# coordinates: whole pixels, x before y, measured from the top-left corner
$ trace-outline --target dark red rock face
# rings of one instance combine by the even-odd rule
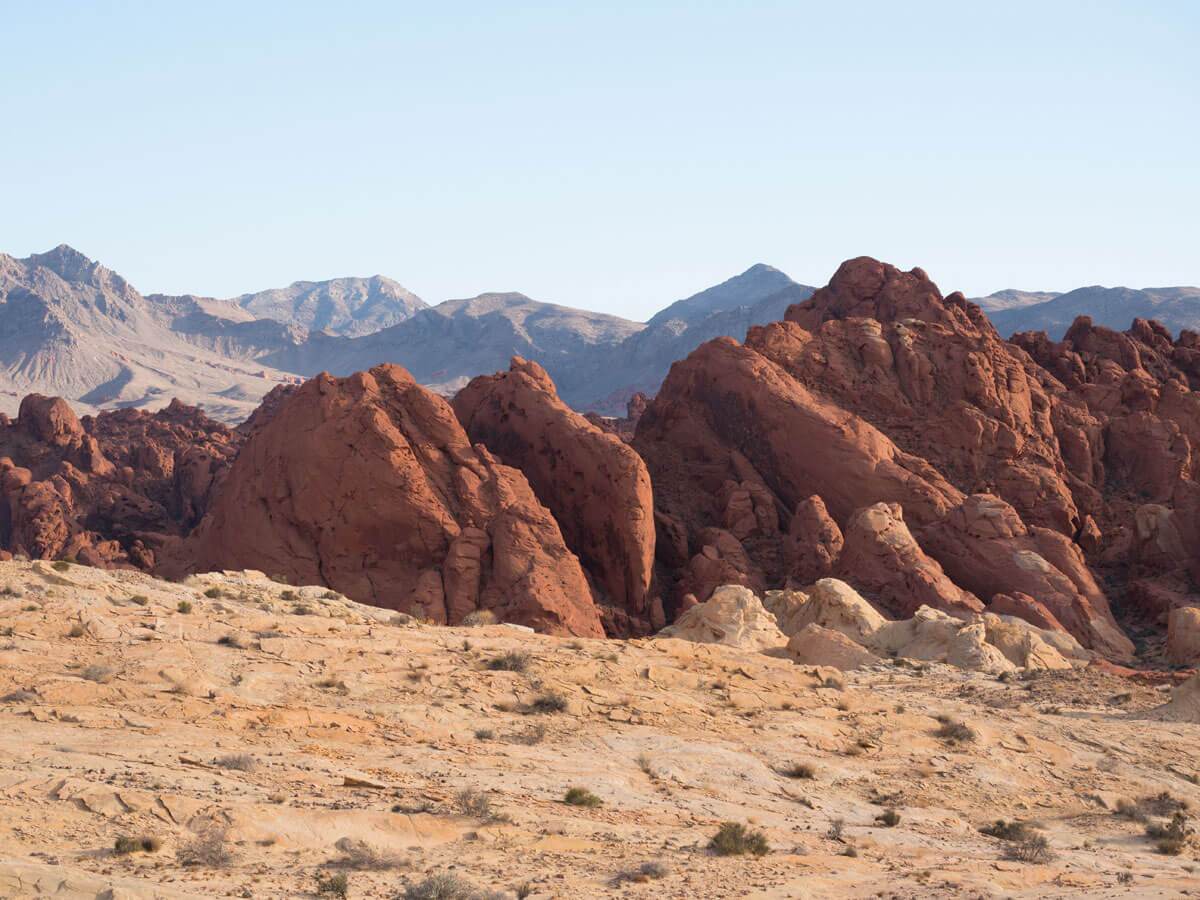
[[[91,565],[153,567],[163,542],[186,533],[201,517],[220,488],[221,480],[240,444],[238,436],[196,409],[176,402],[155,414],[129,409],[79,420],[63,399],[30,395],[23,400],[16,423],[5,421],[0,428],[0,543],[11,553],[52,558],[71,556]]]
[[[651,482],[640,456],[617,436],[606,433],[562,403],[548,374],[537,364],[514,357],[508,372],[476,377],[453,398],[453,409],[471,441],[485,445],[499,460],[523,472],[540,501],[557,520],[567,545],[579,558],[596,587],[607,632],[614,634],[646,634],[667,624],[661,606],[652,599],[650,593],[655,541]]]
[[[415,383],[406,370],[389,364],[343,379],[320,375],[284,399],[273,417],[254,434],[235,462],[214,507],[166,565],[169,572],[253,567],[300,584],[326,584],[357,600],[454,624],[478,608],[493,609],[501,619],[553,633],[602,636],[600,618],[578,559],[566,547],[559,528],[520,472],[502,464],[480,445],[472,446],[448,402]]]

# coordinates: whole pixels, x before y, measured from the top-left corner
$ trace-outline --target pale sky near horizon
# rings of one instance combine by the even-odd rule
[[[517,290],[543,300],[644,319],[668,303],[766,261],[804,283],[824,284],[842,259],[865,254],[928,271],[943,291],[1062,290],[1089,284],[1148,286],[1200,283],[1200,2],[882,2],[514,4],[458,3],[35,3],[0,0],[0,122],[0,251],[21,257],[65,242],[119,272],[141,291],[225,296],[341,275],[388,274],[430,302],[495,290]]]

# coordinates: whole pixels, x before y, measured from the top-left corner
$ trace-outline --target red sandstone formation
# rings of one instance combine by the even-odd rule
[[[601,621],[579,561],[566,547],[556,521],[538,501],[522,473],[502,464],[480,445],[472,446],[448,403],[420,385],[402,367],[386,365],[341,380],[321,374],[284,399],[274,416],[250,439],[231,469],[220,498],[169,565],[169,571],[253,567],[300,584],[326,584],[357,600],[455,624],[475,609],[493,609],[500,618],[550,632],[602,637]]]
[[[971,596],[1049,627],[1065,627],[1086,644],[1117,659],[1128,659],[1133,647],[1114,622],[1107,596],[1085,561],[1085,552],[1126,614],[1164,619],[1169,609],[1198,599],[1195,585],[1200,564],[1200,489],[1192,476],[1190,447],[1200,440],[1200,399],[1190,390],[1200,375],[1200,338],[1187,332],[1174,342],[1160,325],[1139,321],[1123,336],[1079,321],[1060,346],[1034,334],[1003,341],[980,311],[957,294],[944,298],[921,270],[905,272],[864,257],[844,263],[828,286],[788,311],[785,321],[750,329],[745,347],[727,339],[708,342],[674,368],[641,420],[634,443],[652,472],[658,517],[660,576],[676,602],[686,590],[702,599],[706,580],[694,577],[696,554],[713,546],[712,529],[721,529],[742,543],[741,557],[729,544],[707,556],[741,584],[799,582],[828,568],[877,596],[884,607],[900,602],[971,608]],[[852,514],[881,501],[893,505],[914,532],[898,543],[892,526],[849,531]],[[807,523],[796,505],[816,491],[827,506],[833,528]],[[981,494],[1005,526],[993,534],[980,531],[981,498]],[[923,574],[940,564],[940,576],[913,580],[913,559]],[[839,524],[846,535],[844,549],[833,538]],[[782,535],[782,521],[801,538]]]
[[[845,543],[838,562],[840,577],[850,582],[894,618],[911,618],[921,606],[928,606],[962,617],[983,610],[984,606],[976,596],[953,582],[938,563],[925,554],[905,524],[900,504],[878,503],[854,513],[850,520],[845,535]]]
[[[194,408],[175,402],[155,414],[129,409],[78,419],[63,399],[30,395],[23,400],[17,422],[0,422],[0,543],[9,552],[52,558],[71,556],[91,565],[154,567],[158,550],[169,536],[181,535],[199,520],[210,504],[240,441],[234,433]]]
[[[646,634],[667,624],[660,603],[650,595],[655,536],[650,478],[639,455],[616,436],[605,433],[562,403],[548,374],[537,364],[514,356],[508,372],[476,377],[453,398],[452,407],[471,441],[483,444],[502,462],[522,471],[538,498],[557,520],[567,546],[576,554],[596,586],[606,629],[610,634]]]
[[[476,379],[454,402],[459,416],[395,366],[337,381],[325,375],[297,389],[276,390],[236,433],[177,403],[157,414],[121,411],[78,421],[63,401],[29,396],[16,423],[0,417],[0,533],[5,549],[37,556],[74,555],[99,565],[253,567],[338,588],[352,597],[453,622],[479,606],[546,630],[584,634],[645,632],[728,582],[763,590],[839,575],[894,615],[928,604],[954,613],[986,608],[1070,633],[1115,661],[1129,661],[1133,646],[1115,623],[1165,626],[1173,611],[1200,605],[1200,490],[1191,454],[1200,436],[1200,335],[1185,331],[1175,340],[1160,324],[1137,319],[1126,333],[1098,327],[1082,316],[1058,344],[1039,332],[1002,340],[982,313],[956,293],[944,298],[926,275],[861,258],[843,264],[829,284],[776,323],[751,329],[744,345],[725,337],[706,343],[674,366],[655,400],[632,399],[627,420],[586,419],[565,408],[540,366],[515,359],[510,372]]]

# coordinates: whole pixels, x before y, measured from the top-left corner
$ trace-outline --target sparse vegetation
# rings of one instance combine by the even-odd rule
[[[951,717],[943,715],[936,717],[941,726],[935,731],[935,736],[952,744],[966,743],[974,741],[977,737],[976,732],[969,726]]]
[[[467,627],[481,627],[497,624],[497,617],[491,610],[481,609],[467,614],[463,619],[461,625]]]
[[[138,594],[140,595],[134,595],[129,598],[132,603],[141,606],[146,606],[149,602],[149,596]]]
[[[114,677],[116,670],[112,667],[100,664],[90,664],[81,672],[81,677],[87,680],[99,683],[108,683]]]
[[[216,599],[222,597],[222,592],[220,588],[216,586],[214,586],[207,589],[203,592],[204,596],[210,599]]]
[[[1146,836],[1157,841],[1156,850],[1160,853],[1166,855],[1179,855],[1187,844],[1188,840],[1194,831],[1188,826],[1186,817],[1182,810],[1176,809],[1170,820],[1164,823],[1152,823],[1146,826]]]
[[[1004,841],[1014,841],[1018,842],[1026,840],[1036,833],[1029,826],[1021,822],[1010,822],[1000,819],[989,825],[983,826],[978,830],[983,834],[998,838]]]
[[[800,762],[793,762],[782,767],[779,772],[787,777],[795,779],[811,779],[815,778],[815,770],[814,766],[808,763]]]
[[[221,769],[243,771],[249,772],[257,769],[257,762],[251,754],[245,753],[234,753],[217,758],[214,762],[215,766]]]
[[[40,699],[39,695],[32,691],[23,689],[19,689],[8,693],[0,697],[0,702],[13,703],[36,703]]]
[[[177,605],[176,610],[182,614],[189,614],[193,612],[194,606],[189,600],[180,600]]]
[[[119,836],[114,843],[114,853],[121,855],[144,852],[149,853],[158,852],[162,846],[161,842],[157,837],[147,836],[134,837],[130,836]]]
[[[524,672],[528,667],[530,660],[529,654],[519,650],[510,650],[489,660],[486,667],[490,670],[503,671]]]
[[[901,818],[897,810],[893,808],[889,808],[883,813],[876,817],[876,821],[885,827],[894,827],[899,824]]]
[[[495,734],[494,730],[490,728],[481,728],[475,730],[474,735],[477,740],[491,740],[494,738]]]
[[[406,885],[403,896],[404,900],[478,900],[478,892],[471,883],[452,873],[436,873],[418,883]]]
[[[52,562],[52,567],[57,571],[63,572],[68,571],[71,567],[71,561],[65,558]]]
[[[79,623],[74,623],[68,631],[68,637],[75,638],[83,637],[87,632],[83,625]]]
[[[845,826],[845,820],[841,817],[832,819],[826,833],[827,839],[837,841],[841,840]]]
[[[603,805],[603,801],[595,794],[585,788],[576,786],[569,789],[566,793],[565,798],[565,802],[571,805],[588,808],[597,808]]]
[[[1018,841],[1006,841],[1003,854],[1005,859],[1028,863],[1046,863],[1051,861],[1054,857],[1047,839],[1044,835],[1035,832]]]
[[[318,875],[317,893],[324,896],[328,896],[346,898],[348,891],[348,878],[345,873],[337,873],[323,878]]]
[[[474,788],[466,788],[459,791],[455,796],[455,806],[464,814],[475,818],[486,819],[491,819],[494,815],[491,799],[489,795]]]
[[[348,837],[343,837],[336,842],[335,847],[342,855],[331,864],[352,869],[379,871],[398,868],[409,864],[406,858],[380,850],[361,840]]]
[[[821,684],[822,687],[834,690],[841,691],[845,690],[845,684],[842,680],[831,676],[824,679]]]
[[[217,868],[229,865],[233,861],[234,855],[228,844],[224,831],[217,829],[210,829],[180,847],[176,854],[179,862],[186,866],[204,866],[210,868]]]
[[[762,832],[752,830],[744,824],[736,822],[724,822],[710,841],[710,848],[718,855],[725,856],[751,854],[757,856],[763,856],[770,852],[770,846]]]
[[[529,711],[536,713],[557,713],[566,711],[568,707],[567,699],[555,690],[549,690],[534,698],[529,705]]]
[[[246,645],[239,635],[231,633],[220,637],[217,642],[219,645],[226,646],[236,649],[246,649]]]

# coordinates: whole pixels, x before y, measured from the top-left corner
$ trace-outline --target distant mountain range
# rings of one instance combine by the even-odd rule
[[[1021,331],[1046,331],[1053,340],[1060,340],[1078,315],[1089,315],[1095,324],[1119,330],[1127,330],[1134,318],[1157,319],[1174,334],[1184,329],[1200,331],[1200,288],[1188,287],[1144,288],[1139,290],[1122,287],[1089,286],[1062,293],[1004,291],[974,300],[987,314],[1003,337]]]
[[[82,413],[123,406],[158,408],[175,396],[231,423],[244,419],[275,384],[300,381],[323,370],[342,376],[388,360],[407,367],[421,383],[451,395],[475,375],[506,369],[512,355],[536,360],[549,371],[565,401],[576,408],[617,416],[635,390],[653,394],[672,363],[718,335],[742,339],[750,326],[780,319],[789,305],[806,300],[815,290],[762,263],[716,286],[667,306],[644,323],[534,300],[520,293],[490,293],[431,306],[398,283],[382,276],[304,282],[225,300],[192,296],[141,295],[121,277],[64,244],[51,251],[21,259],[0,254],[0,411],[14,413],[20,397],[33,391],[64,396]],[[1093,287],[1062,294],[1005,290],[977,300],[1004,336],[1019,330],[1047,330],[1057,340],[1078,314],[1090,314],[1097,323],[1125,329],[1135,316],[1159,318],[1170,329],[1200,328],[1200,288],[1131,289]]]

